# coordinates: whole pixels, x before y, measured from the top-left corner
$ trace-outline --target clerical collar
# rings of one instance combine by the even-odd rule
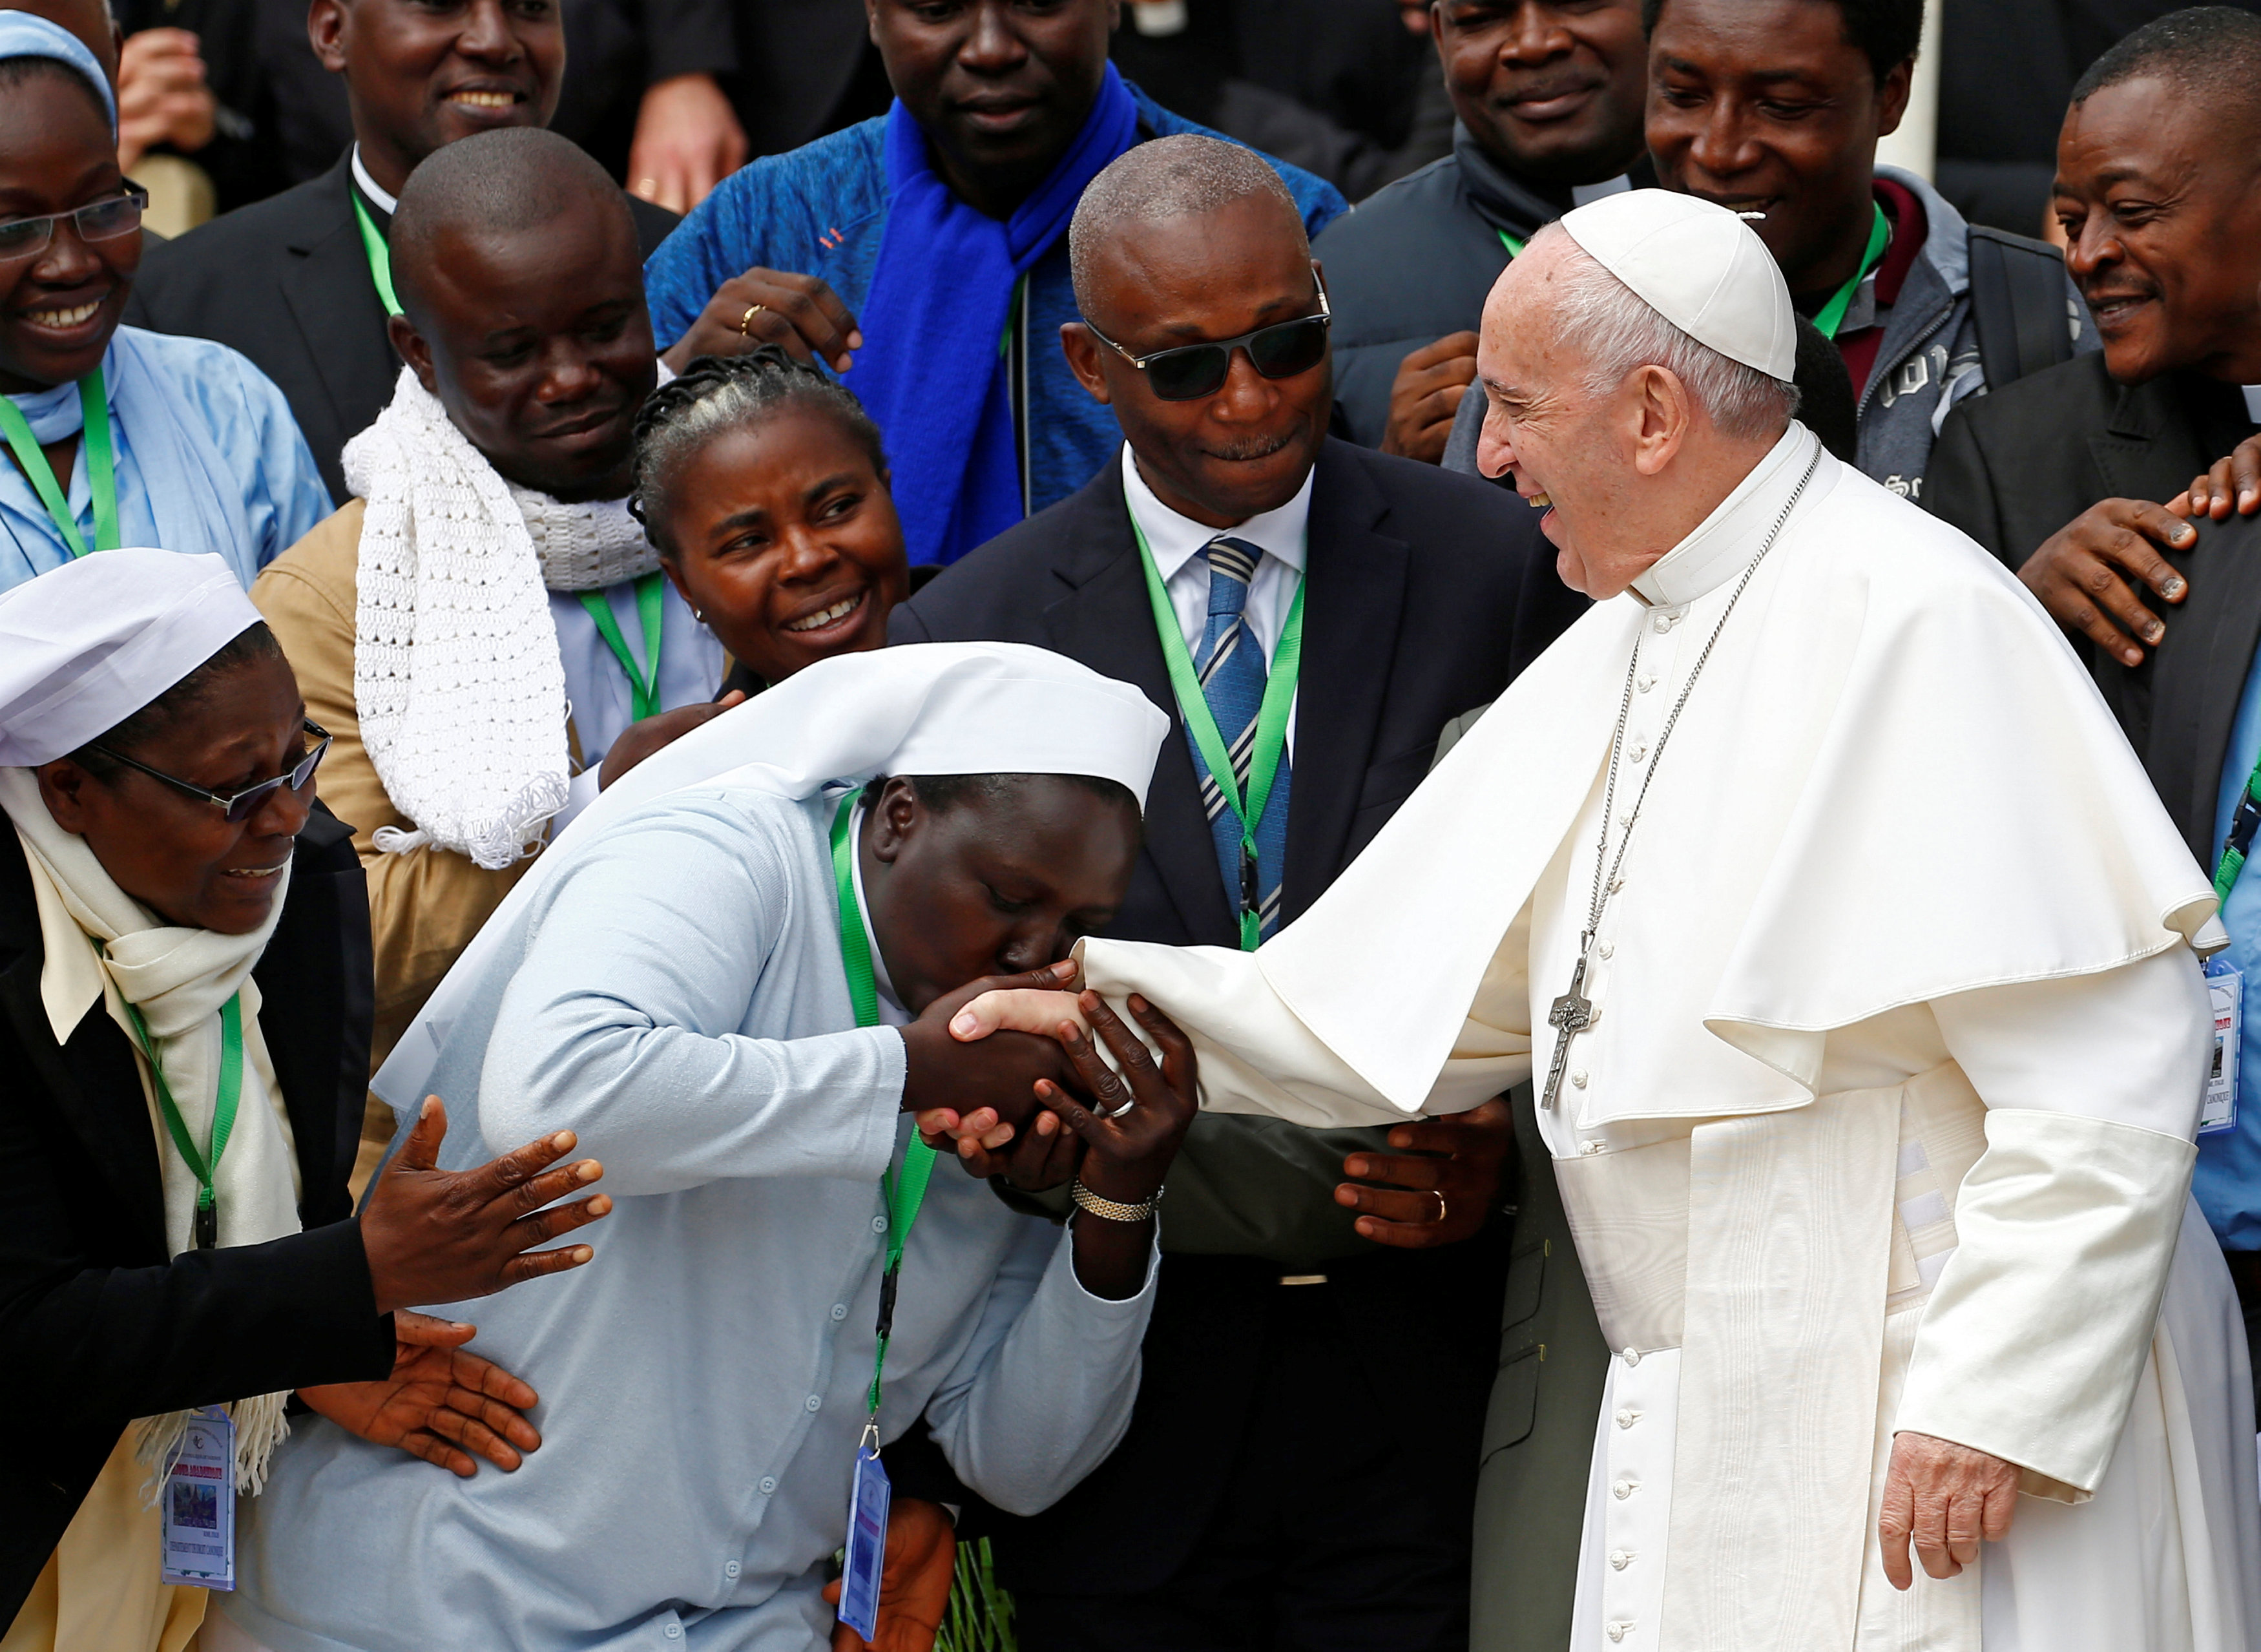
[[[357,140],[351,151],[350,169],[353,180],[370,205],[382,212],[388,219],[398,212],[398,198],[379,186],[364,166]]]
[[[1812,457],[1817,438],[1794,419],[1775,447],[1696,529],[1633,582],[1632,593],[1647,607],[1675,607],[1696,600],[1738,575],[1748,563]]]
[[[1570,209],[1507,171],[1482,148],[1464,124],[1455,121],[1453,154],[1470,205],[1490,227],[1526,241],[1539,228]],[[1568,192],[1570,206],[1583,205],[1593,200],[1654,182],[1645,154],[1635,167],[1640,177],[1623,175],[1592,184],[1573,186]]]
[[[2242,386],[2244,402],[2249,417],[2257,424],[2261,424],[2261,384]]]
[[[1229,528],[1216,528],[1195,521],[1160,502],[1145,482],[1126,442],[1122,465],[1126,506],[1146,541],[1160,578],[1166,584],[1188,563],[1223,533],[1252,545],[1301,573],[1305,567],[1307,528],[1313,478],[1308,474],[1297,492],[1283,506],[1259,514]]]

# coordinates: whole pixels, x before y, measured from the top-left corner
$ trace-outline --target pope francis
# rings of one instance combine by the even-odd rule
[[[1793,310],[1774,261],[1732,212],[1648,190],[1584,205],[1533,239],[1492,292],[1481,339],[1484,463],[1546,514],[1564,577],[1597,605],[1500,700],[1323,900],[1255,953],[1087,941],[1086,984],[1110,996],[1142,992],[1196,1038],[1206,1105],[1334,1127],[1461,1110],[1535,1075],[1540,1116],[1612,1361],[1590,1475],[1573,1641],[1577,1649],[2245,1652],[2261,1634],[2261,1538],[2248,1360],[2225,1266],[2186,1193],[2214,1033],[2198,954],[2220,942],[2210,890],[2058,630],[2013,579],[1962,535],[1829,457],[1792,415]],[[955,1030],[1058,1024],[1057,994],[980,1000]]]

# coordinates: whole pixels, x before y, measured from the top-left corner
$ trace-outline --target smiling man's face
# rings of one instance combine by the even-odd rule
[[[559,0],[314,0],[308,15],[309,39],[325,68],[344,77],[364,163],[380,185],[397,196],[416,164],[444,145],[484,131],[521,126],[546,127],[556,111],[565,66],[565,43]]]
[[[1637,0],[1438,0],[1432,15],[1446,87],[1459,119],[1486,153],[1518,176],[1541,184],[1570,185],[1599,182],[1622,172],[1640,154],[1647,52]]]
[[[1071,367],[1088,391],[1112,406],[1146,481],[1166,505],[1193,520],[1224,528],[1284,505],[1303,487],[1325,435],[1332,400],[1331,356],[1297,375],[1274,379],[1258,374],[1245,348],[1233,351],[1225,383],[1209,396],[1176,402],[1156,396],[1145,373],[1094,338],[1088,327],[1071,323],[1062,330]],[[1293,205],[1269,193],[1245,197],[1215,211],[1137,224],[1117,233],[1095,262],[1096,277],[1085,298],[1088,323],[1137,356],[1246,333],[1319,312],[1321,297]]]
[[[2139,78],[2101,89],[2070,110],[2060,137],[2054,208],[2068,235],[2067,265],[2094,316],[2112,377],[2131,385],[2177,370],[2193,369],[2235,384],[2261,381],[2261,151],[2250,133],[2225,132],[2222,115],[2157,79]]]
[[[592,189],[570,201],[549,220],[512,232],[451,224],[395,250],[395,271],[409,313],[391,322],[395,346],[456,425],[506,480],[565,499],[615,499],[628,491],[635,416],[657,380],[657,367],[632,219],[616,190],[608,199]]]
[[[1869,56],[1846,36],[1842,11],[1832,0],[1668,0],[1651,35],[1647,141],[1664,187],[1762,216],[1752,224],[1781,268],[1793,295],[1802,298],[1835,287],[1859,266],[1873,225],[1873,160],[1879,137],[1896,129],[1906,105],[1911,65],[1897,65],[1879,83]]]

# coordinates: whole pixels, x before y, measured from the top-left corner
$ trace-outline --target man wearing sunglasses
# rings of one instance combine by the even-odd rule
[[[978,549],[895,613],[894,641],[1004,639],[1044,645],[1142,687],[1174,720],[1150,792],[1144,852],[1110,936],[1179,945],[1251,946],[1296,918],[1369,841],[1426,773],[1443,723],[1491,696],[1576,614],[1528,510],[1484,484],[1327,437],[1332,381],[1328,298],[1291,199],[1261,157],[1210,138],[1182,135],[1138,146],[1101,173],[1082,197],[1069,236],[1079,320],[1060,329],[1068,367],[1123,435],[1121,456],[1078,492]],[[1467,1645],[1470,1518],[1485,1397],[1496,1361],[1504,1234],[1488,1224],[1507,1137],[1498,1106],[1396,1131],[1319,1132],[1215,1113],[1196,1119],[1173,1175],[1161,1287],[1131,1431],[1110,1460],[1045,1515],[1002,1522],[994,1543],[1028,1652],[1259,1646],[1421,1652]]]

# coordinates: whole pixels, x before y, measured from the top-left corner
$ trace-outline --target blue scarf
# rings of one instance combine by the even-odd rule
[[[1005,352],[1001,348],[1016,281],[1056,245],[1088,182],[1136,141],[1137,104],[1111,62],[1095,104],[1076,140],[1038,188],[1002,223],[959,199],[931,164],[925,133],[899,100],[892,107],[884,141],[890,205],[871,292],[857,320],[866,341],[846,379],[882,430],[893,475],[893,490],[912,564],[949,563],[1022,519],[1023,505]]]

